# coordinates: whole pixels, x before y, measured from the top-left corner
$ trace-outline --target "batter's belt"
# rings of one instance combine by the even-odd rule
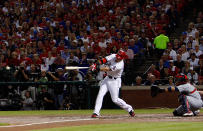
[[[113,77],[109,75],[107,76],[111,79],[115,79],[115,80],[120,77]]]

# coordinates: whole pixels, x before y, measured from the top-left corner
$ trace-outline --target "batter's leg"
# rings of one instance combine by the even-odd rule
[[[100,87],[97,97],[95,104],[95,106],[94,113],[98,115],[100,115],[100,111],[102,106],[103,100],[103,98],[107,92],[108,91],[105,81],[104,81]]]
[[[119,106],[123,109],[127,111],[128,112],[133,111],[132,105],[131,107],[129,104],[128,104],[123,100],[119,98],[119,87],[116,86],[117,84],[113,82],[108,82],[107,86],[109,87],[107,87],[109,91],[113,102]]]

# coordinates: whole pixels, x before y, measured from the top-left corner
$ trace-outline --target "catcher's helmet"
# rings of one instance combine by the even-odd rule
[[[128,58],[127,53],[126,55],[125,51],[121,50],[120,49],[116,55],[116,57],[118,60],[127,59]]]
[[[175,81],[177,87],[179,85],[186,84],[188,81],[188,79],[186,75],[182,74],[178,75],[175,77]]]

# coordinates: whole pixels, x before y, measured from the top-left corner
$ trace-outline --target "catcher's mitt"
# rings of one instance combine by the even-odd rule
[[[152,97],[156,97],[159,93],[163,93],[164,91],[164,89],[160,89],[158,86],[154,85],[152,86],[151,87],[151,95]]]

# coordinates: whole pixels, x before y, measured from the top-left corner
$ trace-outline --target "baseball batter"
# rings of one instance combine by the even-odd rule
[[[100,66],[100,71],[108,72],[107,73],[107,75],[101,83],[100,85],[100,89],[96,100],[95,107],[94,111],[92,115],[92,118],[95,118],[99,116],[103,101],[103,98],[108,91],[110,92],[111,97],[112,101],[123,109],[129,112],[130,116],[133,117],[135,116],[132,106],[131,106],[121,99],[119,97],[119,89],[121,86],[121,76],[124,69],[124,63],[123,59],[127,58],[127,56],[125,52],[121,50],[116,54],[113,54],[106,57],[99,61],[100,64],[106,64],[109,66],[101,67]]]
[[[169,92],[176,91],[180,92],[178,99],[181,104],[173,113],[174,116],[195,116],[199,113],[199,109],[203,106],[203,103],[200,95],[196,88],[191,84],[188,81],[188,79],[186,75],[180,75],[176,76],[176,87],[171,87],[164,89],[159,89],[159,93],[165,92]]]

